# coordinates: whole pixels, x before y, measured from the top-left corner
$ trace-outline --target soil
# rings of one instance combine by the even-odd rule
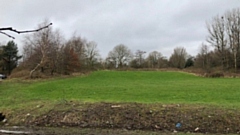
[[[55,127],[14,127],[5,127],[4,129],[7,131],[12,131],[11,135],[12,134],[14,134],[13,132],[17,132],[15,134],[22,135],[158,135],[159,133],[160,132],[152,131],[147,131],[135,130],[117,129],[108,129],[90,128],[86,128],[68,127],[61,127],[63,128]],[[167,133],[161,133],[161,135],[165,135],[172,134],[169,132],[165,132]],[[1,135],[8,135],[11,133],[2,133],[0,132]],[[19,133],[19,129],[21,133]]]
[[[166,105],[162,104],[151,104],[129,103],[89,103],[85,104],[85,103],[68,102],[55,105],[52,109],[40,115],[35,115],[36,110],[24,115],[24,117],[18,116],[14,116],[10,114],[6,116],[11,126],[15,124],[10,122],[12,117],[19,117],[21,122],[18,125],[24,126],[33,131],[32,133],[41,134],[41,128],[44,128],[44,133],[49,131],[49,134],[58,134],[60,130],[62,134],[84,134],[85,130],[87,134],[126,134],[131,133],[133,134],[137,131],[146,132],[168,133],[178,132],[191,133],[200,133],[225,134],[229,133],[236,134],[240,134],[240,111],[238,110],[210,106],[192,105],[170,104]],[[53,128],[59,128],[56,130],[46,130],[50,127]],[[68,132],[62,132],[66,127]],[[74,129],[79,129],[77,131],[82,133],[76,133]],[[70,128],[74,130],[68,130]],[[93,130],[86,130],[91,129]],[[95,130],[100,129],[102,130]]]

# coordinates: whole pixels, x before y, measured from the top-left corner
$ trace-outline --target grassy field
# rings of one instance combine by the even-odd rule
[[[85,76],[81,76],[69,78],[64,78],[36,81],[27,81],[11,80],[3,81],[0,85],[0,109],[12,108],[31,105],[40,102],[44,102],[48,103],[57,102],[65,100],[71,101],[69,100],[84,102],[129,102],[152,103],[161,103],[168,104],[172,103],[181,104],[202,104],[232,107],[240,107],[240,79],[236,78],[205,78],[192,75],[187,73],[177,72],[138,71],[98,71]]]
[[[143,128],[148,131],[140,134],[155,134],[151,131],[157,131],[156,134],[163,132],[165,134],[171,133],[175,130],[179,130],[179,134],[185,134],[186,132],[193,133],[199,128],[198,133],[232,133],[239,134],[240,108],[240,78],[205,78],[182,72],[164,71],[97,71],[88,75],[65,78],[58,78],[43,80],[25,80],[13,79],[5,80],[0,83],[0,111],[7,117],[9,125],[30,125],[51,126],[55,127],[57,125],[61,128],[66,126],[75,125],[83,128],[87,127],[105,129],[109,133],[128,134],[139,133],[137,131]],[[179,122],[183,124],[182,128],[176,129],[175,124]],[[123,130],[119,131],[119,133],[112,129],[116,128],[121,129],[129,129],[133,131]],[[74,131],[69,130],[65,134],[72,134]],[[53,132],[57,134],[58,129],[53,129]],[[109,128],[109,122],[111,122],[111,126]],[[41,132],[46,130],[42,128]],[[0,129],[2,123],[0,121]],[[111,107],[117,105],[118,107]]]

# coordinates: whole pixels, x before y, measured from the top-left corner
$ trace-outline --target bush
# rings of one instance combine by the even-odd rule
[[[224,74],[219,72],[215,72],[213,73],[207,73],[203,76],[207,77],[212,78],[217,78],[224,77]]]
[[[10,76],[10,78],[28,78],[29,76],[30,71],[28,70],[20,70],[14,69]]]

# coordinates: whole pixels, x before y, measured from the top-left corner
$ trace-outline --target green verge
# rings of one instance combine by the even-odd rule
[[[14,109],[23,108],[31,106],[35,106],[42,103],[49,105],[66,100],[68,101],[89,102],[129,102],[150,103],[173,104],[192,104],[211,105],[225,107],[235,108],[239,109],[240,105],[240,78],[205,78],[182,72],[177,72],[143,71],[97,71],[88,75],[68,78],[48,79],[50,80],[31,81],[9,80],[3,81],[0,85],[0,109]]]

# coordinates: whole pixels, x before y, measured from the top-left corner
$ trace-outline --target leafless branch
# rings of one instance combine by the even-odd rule
[[[0,31],[0,33],[5,35],[9,37],[9,38],[16,39],[14,37],[4,32]]]
[[[14,37],[4,32],[1,31],[11,31],[19,34],[24,33],[38,32],[39,31],[47,28],[53,24],[51,23],[43,27],[37,29],[31,30],[20,31],[12,28],[13,27],[0,28],[0,33],[5,35],[11,38],[16,39]]]

